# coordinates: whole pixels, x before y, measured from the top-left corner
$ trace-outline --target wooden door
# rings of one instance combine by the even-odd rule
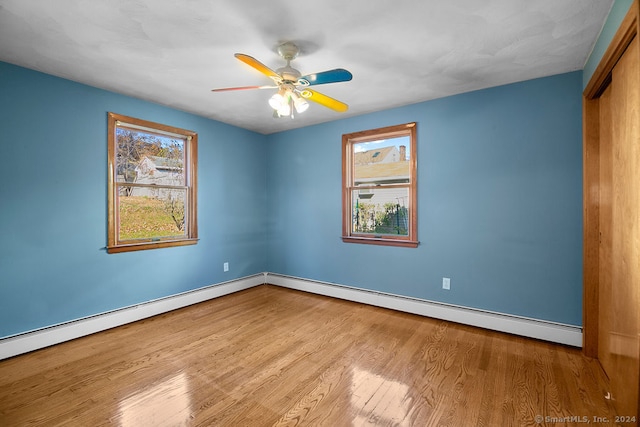
[[[612,260],[611,256],[612,238],[612,162],[611,154],[612,144],[611,103],[611,86],[609,85],[599,99],[599,152],[600,156],[599,173],[599,226],[600,234],[599,257],[599,312],[598,335],[598,349],[597,356],[606,373],[614,372],[609,341],[611,326],[611,320],[613,316],[611,302],[611,274]]]
[[[625,425],[638,425],[640,389],[640,43],[638,36],[640,0],[635,1],[584,92],[584,219],[584,290],[583,323],[584,339],[583,346],[585,354],[597,357],[610,380],[609,391],[617,412],[622,417],[619,421]]]
[[[619,415],[637,416],[640,379],[640,167],[640,55],[638,39],[634,38],[611,72],[611,80],[598,99],[598,141],[599,145],[598,196],[599,215],[598,222],[599,235],[598,266],[598,329],[597,356],[610,381],[610,392]]]
[[[621,415],[630,414],[636,415],[638,410],[638,392],[640,364],[639,320],[640,296],[640,95],[639,77],[640,77],[639,43],[636,36],[613,70],[611,85],[611,161],[612,175],[611,214],[611,267],[609,336],[608,341],[612,372],[608,372],[616,408]]]

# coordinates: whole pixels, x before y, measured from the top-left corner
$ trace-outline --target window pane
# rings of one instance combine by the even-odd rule
[[[121,127],[117,127],[116,132],[117,145],[116,156],[117,182],[127,182],[149,184],[185,186],[184,155],[185,140]]]
[[[395,188],[356,189],[352,190],[352,232],[376,235],[392,235],[409,236],[409,187]]]
[[[173,189],[141,187],[131,186],[128,194],[124,191],[120,191],[118,196],[119,216],[119,240],[146,239],[181,238],[186,236],[185,218],[187,218],[185,210],[187,193],[187,189]]]
[[[354,185],[380,185],[400,183],[409,183],[411,171],[410,165],[411,147],[409,136],[402,136],[393,138],[352,144],[353,150],[354,172]]]

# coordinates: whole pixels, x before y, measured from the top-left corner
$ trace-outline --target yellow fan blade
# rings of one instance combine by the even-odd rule
[[[281,77],[274,71],[259,61],[252,57],[244,54],[236,53],[234,56],[241,61],[252,67],[260,72],[273,79],[279,81],[281,80]]]
[[[333,110],[339,112],[346,112],[348,109],[348,105],[342,102],[323,94],[310,89],[306,89],[300,92],[301,96]]]

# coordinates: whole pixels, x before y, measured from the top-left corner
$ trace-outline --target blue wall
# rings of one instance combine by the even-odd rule
[[[186,113],[68,81],[0,62],[0,145],[3,155],[3,165],[0,169],[0,337],[47,326],[265,271],[266,267],[266,210],[266,173],[264,136]],[[107,192],[107,111],[197,131],[199,135],[198,205],[200,242],[193,246],[118,254],[106,254]],[[223,274],[222,263],[230,262],[230,271]]]
[[[624,18],[635,0],[615,0],[611,10],[606,20],[598,39],[595,44],[593,49],[584,67],[583,76],[583,89],[586,87],[594,72]]]
[[[0,337],[15,334],[266,271],[578,325],[581,321],[581,106],[581,71],[479,91],[268,136],[261,135],[179,111],[0,62],[0,114],[3,130],[0,139],[6,162],[0,170]],[[107,111],[197,131],[199,135],[199,245],[121,254],[106,254]],[[418,121],[419,189],[419,245],[417,249],[348,244],[341,242],[341,134],[411,121]],[[441,290],[442,276],[451,277],[451,292]],[[224,261],[230,262],[231,272],[221,272]]]
[[[581,325],[582,265],[582,174],[581,107],[582,72],[575,72],[460,95],[274,135],[268,136],[268,208],[269,214],[268,269],[272,272],[353,286],[466,306],[577,325]],[[342,243],[341,238],[341,134],[412,121],[418,122],[418,197],[420,246],[416,249]],[[442,277],[451,277],[451,291],[441,290]]]

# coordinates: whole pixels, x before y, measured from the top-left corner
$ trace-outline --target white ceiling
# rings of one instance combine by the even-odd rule
[[[321,0],[314,3],[277,0],[0,0],[0,60],[105,89],[137,97],[266,134],[470,91],[582,69],[614,0]],[[314,103],[305,113],[293,119],[274,119],[267,101],[272,91],[264,90],[212,93],[210,89],[221,87],[270,84],[271,80],[234,58],[234,52],[249,54],[275,70],[285,64],[274,49],[282,41],[296,41],[303,51],[292,64],[304,74],[346,67],[354,76],[352,81],[314,87],[321,92],[349,104],[349,112],[337,113]]]

